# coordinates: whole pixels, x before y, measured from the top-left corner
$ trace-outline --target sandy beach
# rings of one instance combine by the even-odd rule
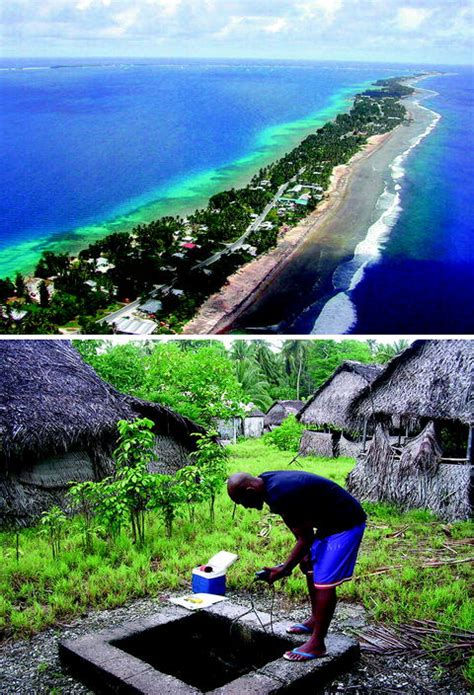
[[[230,278],[222,290],[209,298],[203,305],[195,318],[186,325],[183,332],[187,334],[216,334],[230,332],[291,332],[292,311],[296,315],[317,304],[321,310],[334,288],[331,281],[335,269],[342,263],[351,258],[355,248],[365,237],[367,230],[379,214],[377,204],[384,190],[384,181],[388,167],[427,126],[433,113],[416,103],[422,93],[419,89],[412,98],[403,101],[411,118],[410,124],[402,124],[389,133],[371,137],[365,147],[346,164],[335,168],[325,198],[314,212],[280,238],[277,247],[264,256],[244,266]]]

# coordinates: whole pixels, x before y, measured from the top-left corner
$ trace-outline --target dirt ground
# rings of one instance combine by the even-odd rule
[[[90,612],[70,623],[66,623],[45,631],[28,640],[9,641],[3,644],[0,651],[0,692],[4,695],[87,695],[92,692],[63,671],[57,655],[57,644],[60,639],[70,638],[154,614],[167,602],[168,596],[138,600],[118,609]],[[435,664],[427,659],[399,656],[374,655],[362,652],[360,660],[352,669],[318,691],[320,695],[333,695],[337,693],[364,694],[380,694],[401,693],[409,695],[468,695],[469,691],[456,675],[441,672]],[[269,612],[272,608],[275,619],[289,619],[297,623],[307,616],[307,605],[295,606],[275,595],[273,602],[271,592],[265,587],[259,587],[252,595],[255,608]],[[364,609],[358,605],[340,602],[331,629],[350,634],[368,624]],[[250,594],[241,592],[229,594],[229,598],[242,605],[251,607]]]

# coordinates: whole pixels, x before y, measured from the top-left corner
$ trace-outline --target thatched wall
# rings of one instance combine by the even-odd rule
[[[348,477],[348,490],[361,500],[383,501],[395,504],[403,509],[418,508],[428,508],[445,520],[468,519],[471,513],[470,500],[471,465],[441,463],[441,451],[435,436],[434,423],[430,423],[416,438],[409,440],[403,449],[401,457],[395,455],[385,428],[379,424],[365,455],[360,456],[355,467]]]
[[[183,444],[173,437],[157,435],[155,439],[155,445],[156,459],[149,467],[149,471],[159,473],[174,474],[181,468],[190,462],[189,456],[190,452],[188,447],[183,446]]]
[[[62,505],[69,482],[101,478],[113,472],[112,452],[117,442],[117,422],[122,419],[133,420],[142,416],[153,420],[157,455],[156,470],[172,473],[189,461],[189,454],[197,447],[193,433],[204,433],[203,429],[187,418],[181,416],[166,407],[122,394],[100,378],[68,341],[0,340],[0,362],[2,366],[2,378],[0,382],[0,524],[17,517],[19,524],[31,520],[54,503]]]
[[[26,526],[30,524],[44,511],[55,505],[63,506],[65,493],[64,488],[43,488],[21,483],[14,479],[0,478],[0,526]]]
[[[353,442],[344,437],[342,433],[338,445],[338,452],[339,456],[350,457],[355,458],[362,453],[363,449],[363,442]]]
[[[297,417],[302,423],[323,426],[330,426],[347,429],[352,429],[353,423],[349,415],[349,407],[356,396],[381,373],[382,369],[381,365],[367,365],[351,361],[345,361],[333,374],[316,392],[310,401],[302,408]]]
[[[333,442],[333,436],[331,433],[317,432],[308,430],[304,430],[300,443],[299,454],[303,456],[316,456],[328,458],[332,458],[334,455]]]

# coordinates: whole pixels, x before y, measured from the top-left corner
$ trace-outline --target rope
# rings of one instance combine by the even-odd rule
[[[249,587],[249,596],[251,607],[250,609],[231,621],[230,629],[230,636],[234,625],[244,617],[253,612],[265,634],[270,634],[262,621],[258,612],[255,606],[254,595],[252,589],[253,585],[256,580],[255,579]],[[250,663],[249,665],[253,672],[276,681],[285,686],[289,686],[290,682],[280,677],[275,674],[266,672],[262,668]],[[276,595],[276,590],[273,585],[269,585],[272,591],[271,605],[269,613],[270,615],[270,630],[271,634],[275,635],[274,630],[274,607]]]

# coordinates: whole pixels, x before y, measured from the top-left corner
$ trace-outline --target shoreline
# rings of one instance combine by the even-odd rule
[[[385,169],[377,162],[370,168],[371,159],[383,159],[383,154],[409,131],[412,136],[413,126],[422,120],[417,109],[434,114],[431,110],[418,104],[418,100],[425,90],[417,89],[417,83],[431,75],[406,80],[406,84],[416,88],[415,94],[403,102],[411,120],[409,124],[400,125],[388,133],[371,137],[363,148],[346,164],[337,166],[333,169],[330,186],[318,208],[279,239],[277,246],[267,254],[243,266],[231,277],[223,288],[205,301],[194,318],[184,326],[183,334],[221,334],[235,330],[245,333],[245,326],[238,323],[256,306],[263,304],[259,312],[267,318],[268,314],[265,310],[270,301],[265,293],[276,280],[280,286],[274,294],[284,296],[286,288],[294,289],[292,283],[284,280],[285,274],[291,276],[291,267],[303,264],[303,256],[314,254],[311,249],[318,249],[317,257],[311,260],[316,263],[318,274],[314,289],[320,293],[312,304],[323,301],[320,310],[327,304],[331,294],[329,287],[334,271],[344,262],[352,259],[356,248],[365,238],[365,233],[370,225],[366,226],[363,236],[347,231],[347,210],[357,199],[352,189],[357,188],[357,183],[365,178],[378,185],[383,184]],[[281,322],[277,321],[260,329],[251,329],[252,333],[282,332],[278,330]],[[307,333],[295,330],[294,334]]]
[[[298,225],[290,229],[278,242],[277,246],[265,255],[243,266],[231,277],[223,288],[206,300],[195,317],[184,326],[183,334],[214,334],[225,333],[255,300],[255,295],[264,291],[283,267],[291,263],[292,258],[311,233],[317,232],[318,227],[323,225],[329,215],[336,214],[346,192],[349,179],[357,173],[357,164],[367,159],[388,141],[401,126],[397,126],[394,130],[382,135],[372,136],[362,150],[356,154],[347,164],[336,166],[332,172],[330,185],[326,193],[324,201]]]
[[[62,253],[75,257],[84,249],[114,233],[130,234],[134,227],[152,222],[164,216],[186,216],[205,206],[211,196],[231,187],[241,188],[248,184],[257,170],[279,159],[287,150],[297,146],[303,139],[336,115],[347,111],[347,105],[352,102],[359,87],[343,88],[332,96],[326,106],[315,112],[295,120],[267,126],[260,131],[254,148],[227,163],[179,177],[153,192],[139,196],[134,200],[119,205],[102,219],[81,224],[63,231],[45,232],[36,237],[21,239],[13,244],[0,248],[0,278],[13,277],[17,271],[26,275],[32,275],[43,251]],[[16,262],[18,258],[25,258],[24,263]],[[138,202],[142,198],[150,198],[145,202]]]
[[[386,184],[383,195],[388,201],[380,216],[367,230],[367,236],[354,248],[354,254],[348,263],[344,263],[336,269],[333,275],[333,286],[336,293],[325,303],[317,317],[311,331],[313,335],[330,333],[343,334],[350,334],[356,330],[358,319],[357,308],[352,299],[352,293],[363,280],[366,268],[381,259],[384,247],[398,221],[403,208],[402,201],[402,182],[406,174],[405,162],[410,154],[437,126],[442,117],[439,113],[422,105],[420,101],[438,94],[432,90],[418,89],[413,98],[412,106],[429,115],[431,119],[425,130],[410,140],[406,149],[397,155],[389,167],[389,183]],[[349,277],[346,271],[350,267]]]

